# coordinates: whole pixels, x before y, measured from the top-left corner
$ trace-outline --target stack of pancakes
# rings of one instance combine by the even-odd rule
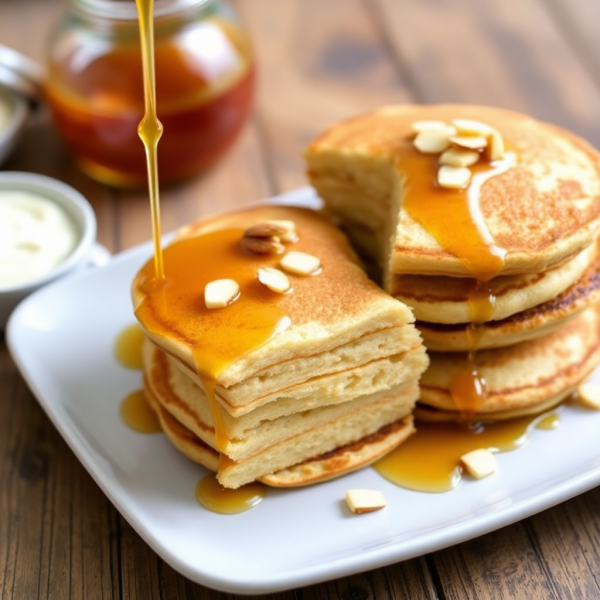
[[[418,394],[418,379],[429,362],[409,308],[384,292],[368,279],[342,234],[325,219],[312,211],[287,207],[265,206],[208,218],[184,229],[164,252],[165,281],[156,281],[152,261],[142,268],[133,282],[132,293],[137,317],[147,336],[144,357],[145,392],[169,438],[185,455],[214,471],[223,486],[233,488],[255,480],[278,486],[295,486],[325,480],[367,465],[396,447],[413,431],[412,414]],[[308,253],[320,259],[321,269],[308,276],[288,274],[292,287],[286,294],[265,289],[256,278],[257,268],[278,266],[282,256],[292,250]],[[240,243],[249,225],[272,221],[294,223],[298,240],[285,244],[284,254],[247,252]],[[208,309],[201,296],[208,282],[222,278],[234,279],[240,286],[240,298],[224,308]]]
[[[600,154],[575,135],[520,114],[500,109],[459,105],[388,107],[332,126],[310,145],[306,153],[309,180],[324,200],[328,212],[339,221],[359,252],[377,265],[385,290],[412,307],[430,357],[430,366],[422,380],[418,416],[425,419],[456,419],[461,412],[451,392],[452,380],[474,360],[479,375],[488,385],[474,416],[495,419],[540,412],[564,399],[600,360],[600,328],[598,302],[600,298],[600,261],[597,237],[600,230]],[[436,188],[437,155],[419,153],[414,147],[416,123],[438,121],[451,125],[457,118],[481,122],[500,134],[513,161],[477,187],[474,176],[465,193],[474,222],[489,247],[504,252],[498,271],[478,276],[469,257],[471,240],[452,203],[445,204],[447,190]],[[426,174],[431,190],[407,206],[406,197],[423,182],[414,177],[416,170]],[[484,280],[488,302],[483,319],[475,304],[480,282],[473,278]],[[422,220],[423,205],[435,201],[434,227]],[[455,243],[454,250],[440,242],[441,238]]]

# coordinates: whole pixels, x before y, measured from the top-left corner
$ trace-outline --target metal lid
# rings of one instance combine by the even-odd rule
[[[0,44],[0,86],[8,88],[24,96],[35,105],[40,100],[43,82],[45,78],[45,71],[43,67],[28,57],[6,46]]]

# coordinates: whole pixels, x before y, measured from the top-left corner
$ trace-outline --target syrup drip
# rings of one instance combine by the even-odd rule
[[[524,417],[484,424],[472,423],[468,425],[452,423],[420,423],[416,433],[403,443],[398,448],[375,463],[374,468],[379,474],[398,486],[421,492],[445,492],[454,489],[462,478],[462,471],[460,465],[460,457],[469,451],[481,448],[487,448],[494,452],[505,452],[521,447],[528,441],[531,431],[535,427],[546,430],[556,428],[560,421],[559,415],[554,411],[545,415]]]
[[[228,489],[223,487],[217,480],[214,474],[209,474],[200,480],[197,484],[195,490],[195,497],[199,504],[205,508],[214,512],[224,514],[234,514],[246,511],[254,507],[263,500],[266,494],[266,489],[263,484],[256,482],[251,483],[236,489]]]
[[[278,304],[283,295],[272,292],[257,281],[256,274],[259,266],[275,266],[280,258],[276,255],[252,255],[244,253],[239,243],[243,234],[243,229],[223,229],[180,240],[164,248],[165,281],[156,282],[151,260],[141,270],[141,290],[146,297],[135,312],[151,334],[181,341],[192,348],[196,369],[207,393],[213,416],[217,449],[222,450],[227,439],[223,426],[215,390],[217,379],[226,367],[245,355],[266,343],[276,332],[286,328],[291,323],[286,313]],[[222,309],[206,309],[203,294],[206,283],[223,278],[233,279],[240,285],[240,298],[232,304]]]
[[[161,432],[162,429],[157,416],[146,400],[143,390],[137,390],[126,396],[120,406],[120,415],[124,424],[136,432],[148,434]]]
[[[456,376],[450,386],[450,393],[456,407],[462,414],[464,420],[469,420],[485,400],[487,393],[487,384],[477,370],[476,355],[483,333],[481,325],[490,319],[496,301],[488,282],[501,271],[505,261],[506,250],[495,243],[488,229],[479,204],[480,191],[487,180],[506,171],[516,163],[516,154],[508,152],[503,160],[489,163],[483,160],[471,167],[472,179],[466,189],[454,190],[438,187],[436,178],[438,166],[437,161],[429,159],[407,142],[398,161],[405,176],[403,205],[407,212],[431,234],[444,250],[458,257],[473,275],[474,283],[468,299],[471,321],[467,329],[469,348],[467,364]]]
[[[158,177],[157,152],[158,143],[163,131],[162,125],[158,119],[156,111],[156,95],[154,53],[153,6],[153,0],[136,0],[139,19],[144,86],[145,114],[138,127],[138,134],[144,145],[147,163],[148,179],[154,246],[154,253],[155,275],[158,280],[164,280],[163,254],[162,256]]]
[[[117,361],[123,366],[130,369],[139,370],[143,369],[142,351],[142,347],[145,337],[143,332],[138,324],[132,324],[121,331],[118,336],[116,341],[114,350]]]

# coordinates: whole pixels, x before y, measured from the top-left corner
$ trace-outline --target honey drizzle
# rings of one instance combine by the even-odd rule
[[[138,324],[132,324],[123,329],[118,336],[114,346],[115,357],[120,364],[126,368],[137,370],[143,369],[142,348],[143,342],[145,338],[143,331]]]
[[[120,413],[121,419],[125,425],[136,432],[148,434],[161,432],[162,430],[160,423],[156,414],[147,401],[143,390],[136,390],[125,397],[121,403],[120,408]]]
[[[461,479],[460,457],[469,451],[481,448],[487,448],[495,452],[504,452],[520,448],[527,442],[534,427],[547,430],[556,428],[560,422],[560,414],[555,410],[540,416],[528,416],[486,424],[478,423],[463,424],[451,423],[419,423],[416,433],[403,443],[398,448],[375,463],[373,467],[379,474],[400,487],[423,492],[445,492],[454,489]]]
[[[476,353],[483,335],[482,324],[489,320],[493,312],[495,300],[489,281],[501,271],[505,261],[506,250],[496,244],[486,225],[479,201],[481,189],[488,180],[506,171],[516,163],[516,154],[507,152],[504,159],[489,163],[483,160],[471,167],[472,177],[470,184],[464,189],[459,190],[440,188],[437,184],[438,161],[423,155],[408,142],[403,148],[399,160],[399,165],[404,177],[404,193],[403,206],[412,218],[419,222],[444,250],[458,257],[473,276],[474,280],[468,299],[471,321],[467,327],[467,336],[469,347],[466,366],[455,376],[450,385],[450,393],[456,407],[462,414],[464,420],[470,420],[485,400],[487,393],[487,383],[477,370]]]
[[[154,53],[153,0],[136,0],[139,20],[144,87],[145,114],[138,127],[138,134],[144,145],[146,155],[154,248],[155,275],[158,280],[164,280],[163,255],[161,245],[161,234],[157,155],[157,146],[163,131],[162,125],[158,119],[156,109],[156,94]]]
[[[263,500],[266,494],[266,487],[262,484],[258,482],[254,482],[235,489],[231,489],[225,488],[219,483],[214,474],[210,474],[199,480],[195,489],[195,496],[198,503],[205,508],[214,512],[222,514],[235,514],[246,511],[254,507]]]

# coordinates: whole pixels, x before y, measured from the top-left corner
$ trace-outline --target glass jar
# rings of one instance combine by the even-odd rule
[[[70,8],[53,32],[50,43],[46,96],[56,126],[81,168],[93,178],[118,187],[146,186],[147,178],[144,148],[137,134],[137,127],[144,113],[143,75],[136,5],[134,0],[70,0]],[[230,146],[240,131],[249,114],[253,94],[255,71],[249,40],[231,8],[220,0],[155,0],[154,13],[157,112],[165,130],[158,146],[158,171],[161,184],[182,180],[200,172],[213,165]]]

